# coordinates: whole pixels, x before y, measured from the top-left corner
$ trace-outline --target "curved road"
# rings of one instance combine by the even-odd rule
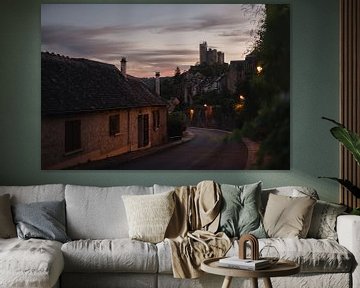
[[[186,129],[194,135],[194,138],[188,142],[163,150],[153,154],[129,161],[125,163],[112,163],[111,168],[107,165],[106,169],[113,169],[130,170],[134,169],[141,170],[169,170],[173,169],[182,170],[238,170],[245,169],[248,151],[244,143],[224,143],[224,139],[228,134],[228,132],[219,130],[199,128],[192,128]]]

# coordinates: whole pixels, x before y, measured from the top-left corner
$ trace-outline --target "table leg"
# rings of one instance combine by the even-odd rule
[[[222,288],[230,288],[231,280],[232,282],[232,277],[230,276],[225,276],[222,286]]]
[[[270,278],[266,277],[267,278],[263,278],[265,286],[265,288],[273,288]]]
[[[252,287],[254,288],[258,288],[258,279],[256,278],[251,278],[252,283]]]

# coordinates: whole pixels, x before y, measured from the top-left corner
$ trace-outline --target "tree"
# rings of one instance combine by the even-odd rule
[[[179,67],[177,66],[175,70],[174,76],[177,77],[181,75],[181,72]]]
[[[290,79],[290,9],[288,4],[267,4],[265,7],[265,17],[258,32],[258,38],[254,46],[254,53],[258,63],[262,68],[261,72],[253,76],[250,82],[251,97],[255,100],[258,100],[258,112],[256,116],[252,121],[245,124],[241,132],[245,136],[261,142],[257,160],[259,165],[263,168],[274,169],[289,169],[290,165],[289,161],[290,157],[290,109],[288,95],[289,95]]]

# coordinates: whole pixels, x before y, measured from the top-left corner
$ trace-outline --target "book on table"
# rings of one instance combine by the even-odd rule
[[[241,259],[237,256],[232,256],[234,257],[223,258],[219,260],[219,266],[231,268],[254,270],[264,269],[270,267],[271,265],[270,261],[266,259],[253,260],[251,259]]]

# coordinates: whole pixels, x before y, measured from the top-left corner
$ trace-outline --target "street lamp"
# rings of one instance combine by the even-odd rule
[[[260,74],[261,73],[263,69],[262,66],[258,65],[256,68],[258,74]]]
[[[246,100],[245,96],[241,95],[239,97],[239,103],[236,103],[235,106],[235,111],[240,112],[244,109],[245,105],[245,98]]]

